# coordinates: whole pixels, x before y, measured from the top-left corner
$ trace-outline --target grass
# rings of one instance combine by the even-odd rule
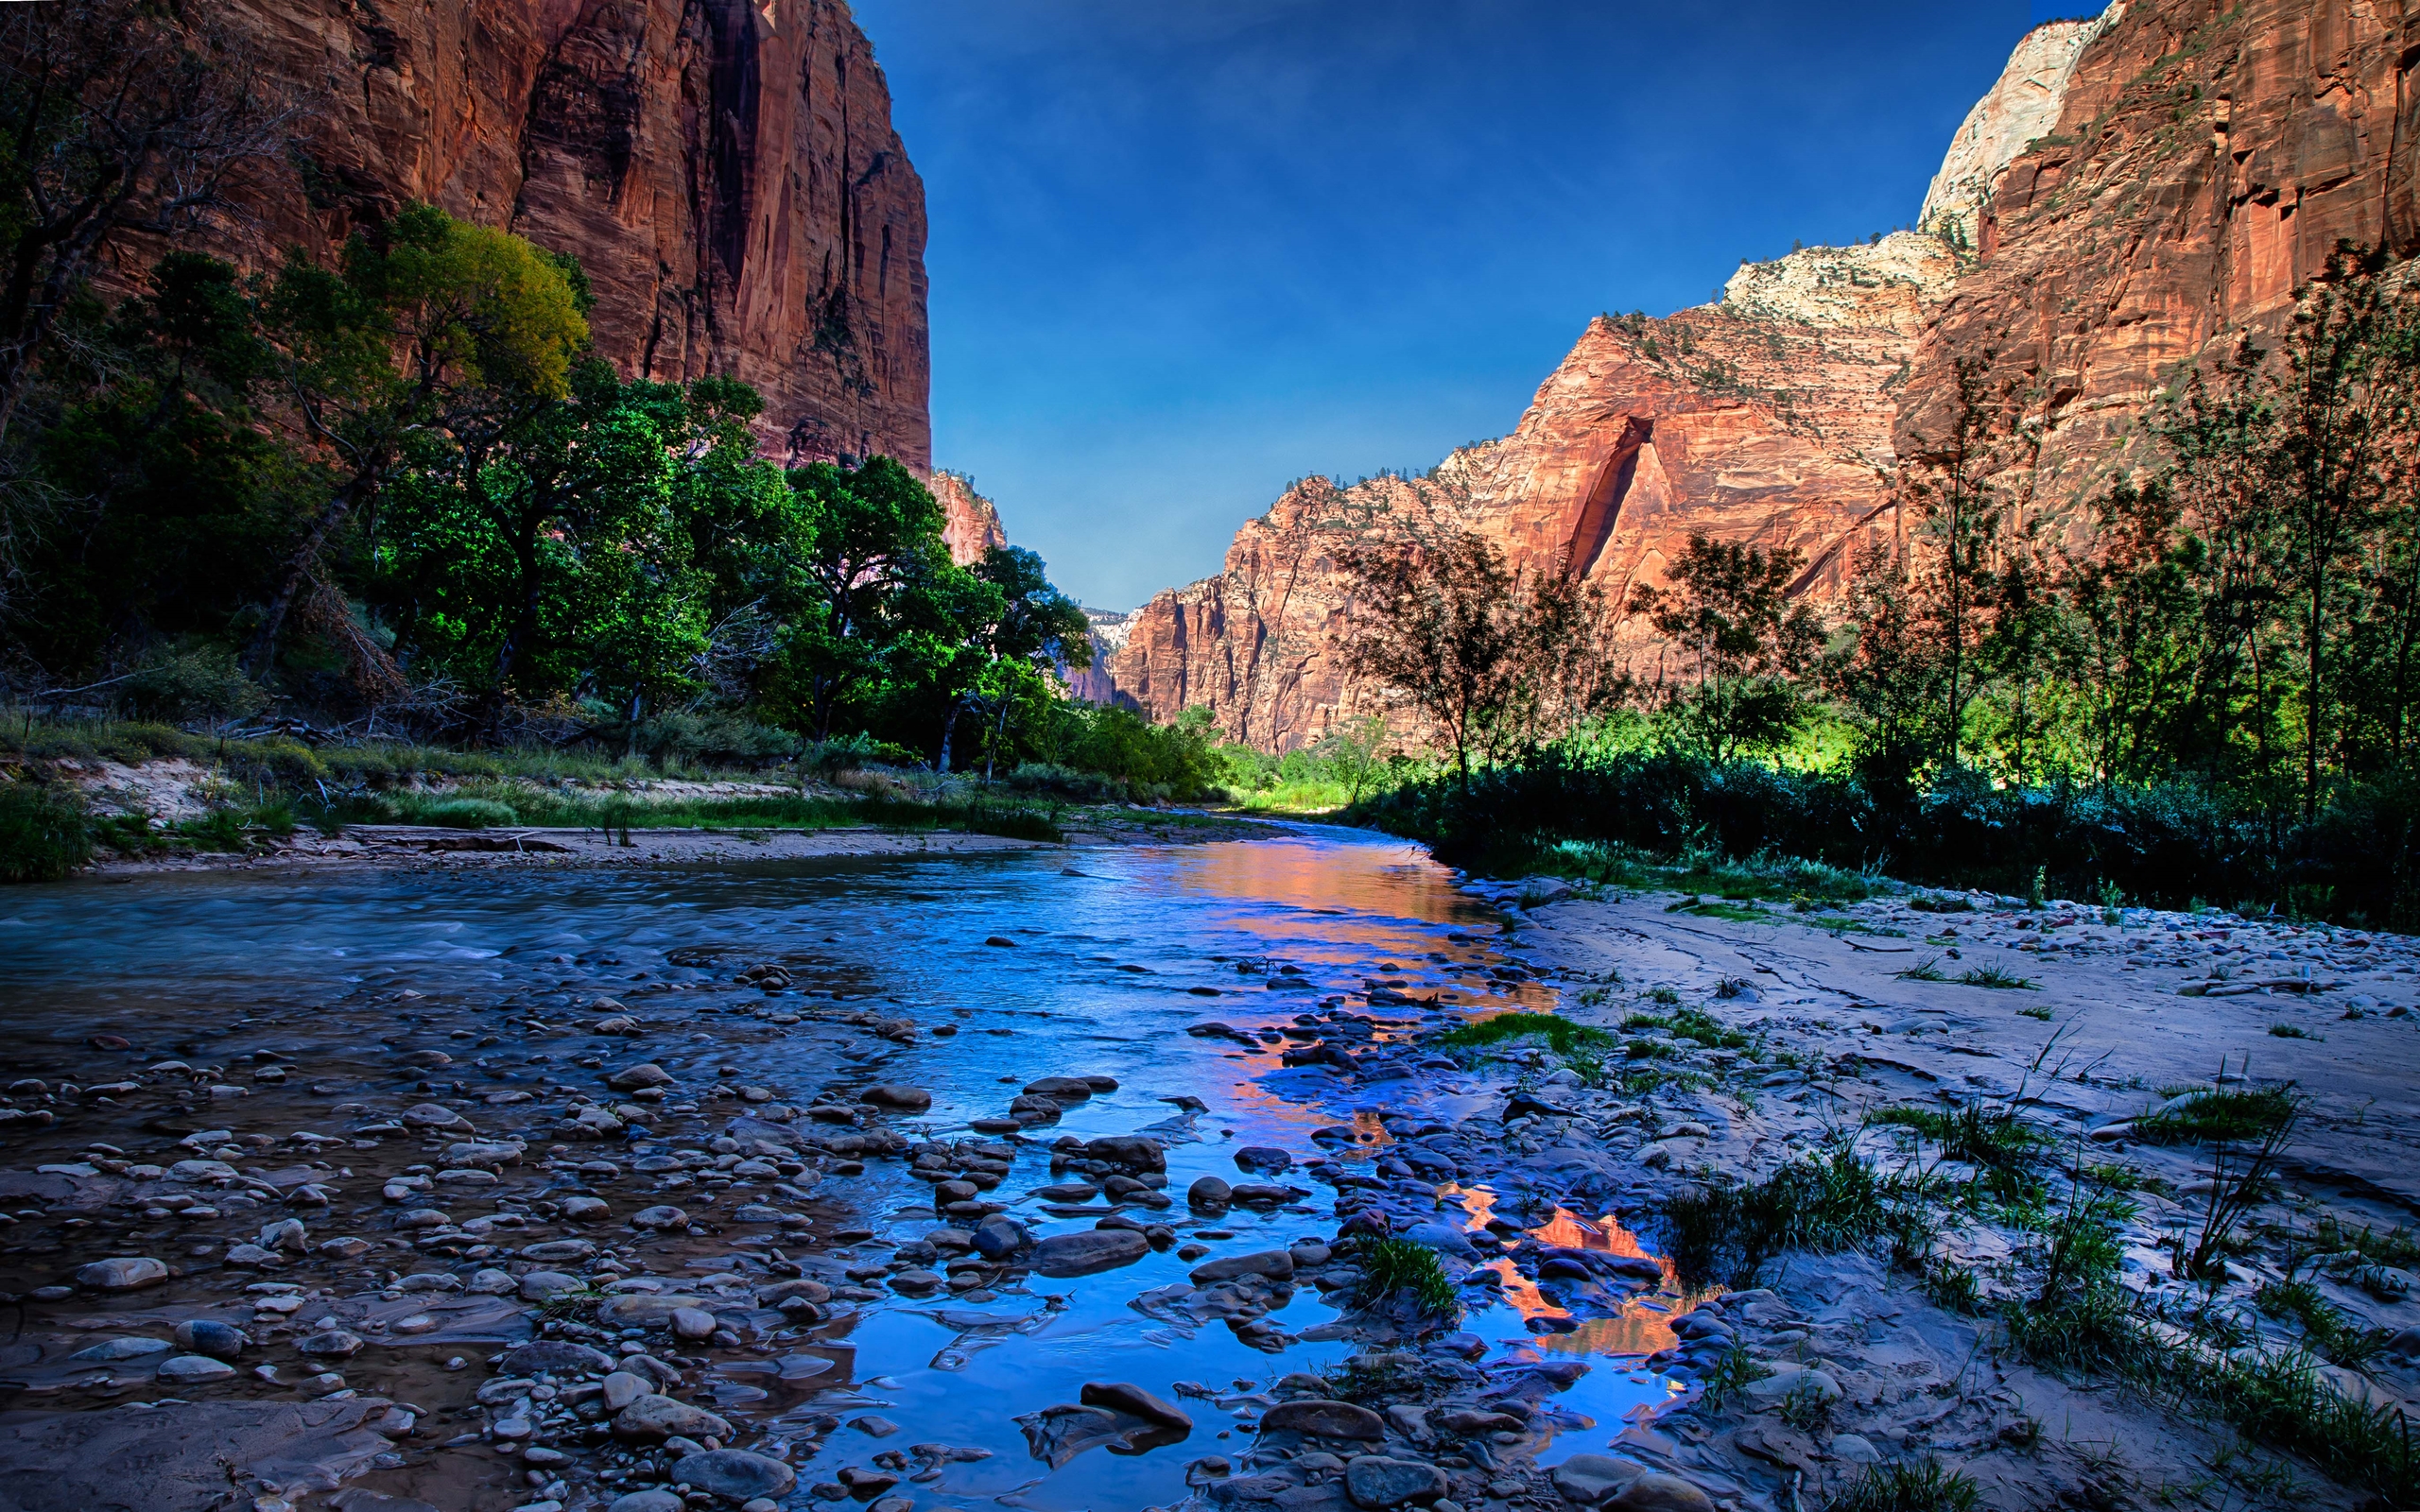
[[[2187,1091],[2186,1100],[2154,1116],[2135,1121],[2134,1137],[2146,1143],[2165,1145],[2228,1143],[2256,1140],[2290,1125],[2299,1112],[2299,1099],[2290,1085],[2254,1090],[2221,1088]]]
[[[1616,1043],[1615,1037],[1605,1031],[1553,1015],[1513,1011],[1461,1024],[1439,1035],[1430,1042],[1448,1047],[1485,1047],[1532,1036],[1544,1039],[1558,1055],[1567,1055],[1575,1048],[1606,1048]]]
[[[1660,1030],[1709,1049],[1746,1049],[1752,1044],[1751,1037],[1740,1031],[1725,1027],[1702,1009],[1683,1007],[1668,1015],[1635,1013],[1625,1018],[1620,1027],[1627,1032]]]
[[[1362,1274],[1356,1299],[1363,1307],[1390,1306],[1397,1297],[1408,1296],[1423,1313],[1457,1316],[1460,1310],[1459,1298],[1434,1250],[1408,1239],[1365,1237],[1356,1241],[1350,1258]]]
[[[1753,1382],[1772,1377],[1772,1370],[1754,1358],[1747,1349],[1735,1344],[1717,1362],[1704,1380],[1702,1399],[1708,1411],[1719,1410]]]
[[[44,783],[11,782],[0,785],[0,883],[47,882],[65,877],[89,860],[93,845],[81,802],[72,790]]]
[[[2327,1299],[2308,1279],[2264,1285],[2254,1298],[2256,1306],[2267,1316],[2293,1321],[2300,1329],[2309,1348],[2334,1365],[2359,1369],[2377,1358],[2393,1336],[2393,1330],[2361,1327],[2347,1314]]]
[[[1899,979],[1935,983],[1942,983],[1949,980],[1946,974],[1939,969],[1940,955],[1928,957],[1913,966],[1893,974]]]
[[[2287,1022],[2279,1022],[2269,1024],[2267,1032],[2270,1036],[2282,1039],[2312,1040],[2324,1040],[2325,1037]]]
[[[2039,1187],[2032,1171],[2042,1152],[2052,1143],[2049,1133],[2018,1116],[2013,1108],[1989,1108],[1978,1101],[1953,1111],[1910,1106],[1889,1108],[1872,1116],[1875,1124],[1904,1128],[1938,1145],[1945,1158],[1977,1166],[1990,1191],[2004,1200],[2021,1200]]]
[[[1983,966],[1967,970],[1954,980],[1962,985],[1993,989],[2037,990],[2039,984],[2030,979],[2009,973],[1995,966]]]
[[[1684,1281],[1695,1285],[1714,1280],[1735,1287],[1749,1287],[1767,1260],[1788,1249],[1833,1251],[1857,1247],[1889,1234],[1903,1247],[1912,1246],[1929,1221],[1897,1178],[1879,1176],[1873,1164],[1843,1144],[1836,1144],[1820,1155],[1787,1164],[1758,1183],[1715,1185],[1669,1199],[1663,1210],[1671,1256]]]
[[[1979,1504],[1980,1490],[1977,1484],[1964,1474],[1945,1469],[1937,1460],[1927,1458],[1922,1461],[1869,1466],[1861,1476],[1824,1502],[1824,1512],[1973,1512]]]

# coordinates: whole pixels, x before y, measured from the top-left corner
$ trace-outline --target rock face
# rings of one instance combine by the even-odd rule
[[[1893,494],[1900,469],[1927,457],[1955,418],[1958,365],[1981,364],[2005,422],[2040,440],[2000,475],[2012,502],[2088,547],[2089,499],[2134,455],[2144,412],[2187,366],[2231,350],[2238,333],[2274,331],[2338,240],[2420,250],[2420,99],[2399,74],[2420,32],[2348,0],[2122,0],[2096,18],[2036,27],[1960,129],[1924,203],[1924,231],[1742,266],[1719,301],[1661,319],[1599,318],[1542,387],[1512,436],[1457,452],[1428,476],[1378,478],[1348,489],[1310,478],[1238,531],[1219,574],[1155,596],[1083,686],[1088,696],[1126,698],[1159,719],[1202,705],[1230,737],[1279,751],[1309,744],[1377,701],[1348,680],[1340,650],[1354,623],[1345,553],[1456,527],[1486,536],[1524,571],[1578,571],[1616,597],[1652,582],[1688,533],[1798,549],[1807,561],[1796,591],[1822,599],[1839,592],[1858,542],[1901,528]],[[1653,679],[1661,650],[1634,624],[1616,648],[1638,677]]]
[[[974,490],[972,479],[961,473],[943,471],[933,472],[927,482],[944,515],[943,539],[955,561],[963,566],[979,561],[990,548],[1008,545],[1007,536],[994,502]]]
[[[337,0],[231,0],[215,14],[296,107],[293,149],[245,195],[247,215],[219,249],[259,266],[292,244],[324,254],[413,198],[579,256],[596,292],[596,348],[626,373],[676,381],[717,373],[749,381],[768,399],[762,430],[769,452],[791,460],[888,454],[919,470],[930,469],[924,188],[890,124],[887,83],[843,0],[535,0],[527,5],[478,6],[463,0],[376,8]]]

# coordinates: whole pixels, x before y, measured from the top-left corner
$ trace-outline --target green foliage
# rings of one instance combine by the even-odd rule
[[[2255,1089],[2217,1087],[2183,1093],[2157,1114],[2135,1121],[2134,1137],[2146,1143],[2168,1145],[2256,1142],[2290,1127],[2299,1113],[2300,1099],[2290,1085]]]
[[[1945,1469],[1937,1460],[1927,1458],[1918,1461],[1869,1466],[1858,1477],[1824,1502],[1824,1512],[1974,1512],[1980,1504],[1980,1488],[1968,1475]]]
[[[1992,989],[2027,990],[2038,990],[2039,985],[2031,980],[2008,972],[1995,965],[1986,965],[1966,970],[1954,979],[1958,984]]]
[[[1425,1314],[1459,1316],[1460,1300],[1435,1252],[1426,1246],[1404,1238],[1357,1237],[1351,1251],[1352,1263],[1362,1273],[1356,1298],[1363,1307],[1384,1307],[1405,1297]]]
[[[1888,1235],[1904,1246],[1912,1246],[1927,1220],[1897,1178],[1879,1176],[1872,1164],[1842,1144],[1811,1158],[1790,1162],[1757,1183],[1722,1183],[1668,1200],[1664,1211],[1670,1253],[1684,1281],[1695,1286],[1711,1280],[1737,1287],[1753,1286],[1758,1270],[1772,1257],[1789,1248],[1826,1251],[1857,1247]]]
[[[1532,1037],[1545,1040],[1558,1055],[1568,1056],[1575,1049],[1601,1049],[1615,1044],[1615,1038],[1604,1031],[1552,1015],[1523,1012],[1508,1012],[1461,1023],[1436,1036],[1428,1042],[1443,1047],[1486,1047]]]
[[[1773,1372],[1744,1348],[1734,1344],[1715,1364],[1703,1380],[1702,1400],[1708,1411],[1719,1411],[1754,1381],[1770,1378]]]
[[[1765,550],[1750,544],[1719,542],[1694,532],[1667,569],[1672,587],[1635,586],[1627,606],[1680,646],[1689,660],[1691,682],[1659,689],[1661,713],[1681,748],[1699,751],[1717,763],[1784,747],[1806,717],[1808,698],[1799,680],[1813,665],[1824,636],[1814,610],[1804,602],[1792,603],[1790,590],[1803,562],[1795,549]]]
[[[93,847],[81,803],[73,791],[32,782],[0,782],[0,883],[57,881],[87,863]]]

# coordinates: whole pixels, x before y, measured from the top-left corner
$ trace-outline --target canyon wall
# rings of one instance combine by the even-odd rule
[[[843,0],[532,0],[505,6],[438,0],[396,7],[361,0],[230,0],[211,16],[291,102],[294,141],[283,162],[264,170],[218,249],[259,266],[294,244],[326,256],[351,233],[416,198],[579,257],[598,297],[593,321],[597,351],[628,373],[676,382],[711,374],[739,377],[764,393],[766,450],[789,461],[888,454],[919,470],[931,469],[923,186],[890,124],[889,89]]]
[[[994,501],[975,491],[970,476],[942,470],[931,474],[928,481],[936,501],[941,505],[944,518],[943,540],[957,564],[967,567],[980,560],[991,548],[1009,544],[1007,535]]]
[[[1859,541],[1899,527],[1893,501],[1901,466],[1927,457],[1955,420],[1958,367],[1979,365],[2012,448],[1999,481],[2016,505],[2088,545],[2088,499],[2138,453],[2144,411],[2192,364],[2281,323],[2337,240],[2420,249],[2420,106],[2405,75],[2420,58],[2420,22],[2349,0],[2130,0],[2089,21],[2053,23],[2029,32],[1960,129],[1927,192],[1919,232],[1742,266],[1718,302],[1657,319],[1594,320],[1508,438],[1459,452],[1429,479],[1383,479],[1343,490],[1313,478],[1240,529],[1220,572],[1146,604],[1105,669],[1111,693],[1166,719],[1190,704],[1209,707],[1229,735],[1270,749],[1295,748],[1375,700],[1376,690],[1350,686],[1340,650],[1352,629],[1351,580],[1339,562],[1360,542],[1456,525],[1488,537],[1527,571],[1578,571],[1616,594],[1653,582],[1689,532],[1798,550],[1806,561],[1796,591],[1822,599],[1837,593]],[[1651,678],[1656,649],[1634,625],[1624,653]]]

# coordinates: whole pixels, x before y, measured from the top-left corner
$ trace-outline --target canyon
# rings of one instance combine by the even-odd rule
[[[1159,718],[1203,706],[1229,737],[1277,751],[1317,743],[1340,721],[1384,709],[1379,690],[1353,685],[1341,649],[1354,626],[1351,552],[1463,529],[1490,541],[1524,572],[1573,571],[1618,598],[1660,576],[1688,534],[1798,551],[1805,563],[1793,589],[1822,603],[1837,598],[1859,546],[1904,529],[1897,507],[1904,470],[1932,461],[1957,417],[1960,369],[1975,371],[2004,436],[1993,481],[2025,519],[2088,550],[2092,500],[2118,471],[2140,462],[2144,414],[2192,366],[2279,328],[2340,239],[2407,253],[2420,247],[2420,194],[2411,160],[2413,26],[2342,1],[2121,0],[2098,16],[2033,28],[1955,135],[1912,231],[1742,266],[1716,302],[1661,318],[1598,317],[1544,384],[1511,436],[1458,451],[1426,476],[1302,482],[1238,531],[1218,574],[1154,596],[1086,682]],[[1658,648],[1634,627],[1622,644],[1640,676],[1652,677]]]

